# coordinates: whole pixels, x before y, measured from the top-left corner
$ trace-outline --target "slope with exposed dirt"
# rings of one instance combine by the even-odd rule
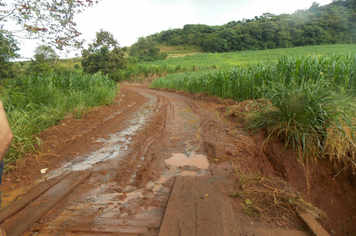
[[[204,95],[189,95],[149,89],[144,86],[124,85],[115,103],[89,112],[80,120],[69,117],[38,135],[43,142],[41,154],[28,156],[11,171],[5,174],[2,188],[3,208],[9,206],[12,201],[36,186],[69,172],[90,171],[91,175],[63,200],[49,211],[27,230],[23,235],[167,235],[171,229],[170,235],[178,235],[182,232],[192,235],[233,235],[272,234],[291,232],[301,235],[307,230],[292,209],[290,214],[285,213],[265,214],[269,210],[263,206],[253,209],[258,211],[249,215],[247,198],[233,196],[241,186],[241,177],[259,174],[279,184],[281,189],[306,194],[307,188],[303,170],[296,160],[292,150],[283,151],[283,144],[277,142],[262,152],[261,150],[264,134],[253,135],[243,130],[240,117],[225,107],[236,103]],[[313,173],[311,199],[314,204],[329,214],[330,220],[323,222],[325,228],[336,235],[352,235],[356,228],[354,217],[356,190],[342,175],[332,182],[330,175],[321,179],[331,167],[321,162],[321,171]],[[318,196],[327,190],[329,196]],[[41,175],[40,170],[47,168],[46,173]],[[180,208],[174,213],[174,204]],[[179,191],[183,195],[175,199]],[[172,207],[167,206],[168,201],[172,203]],[[6,230],[7,221],[2,224]],[[163,221],[166,228],[161,230]],[[191,226],[185,222],[193,222]]]

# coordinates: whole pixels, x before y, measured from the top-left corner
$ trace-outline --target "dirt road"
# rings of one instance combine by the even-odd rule
[[[251,173],[260,172],[264,175],[283,175],[283,171],[278,171],[260,151],[261,139],[252,137],[236,124],[237,116],[234,123],[221,119],[218,103],[194,99],[174,93],[149,89],[144,86],[125,85],[121,90],[121,94],[114,104],[93,111],[80,120],[68,118],[41,134],[43,155],[29,158],[15,171],[4,177],[3,196],[3,209],[28,190],[46,182],[67,176],[70,172],[91,173],[43,216],[38,218],[22,235],[223,235],[308,235],[304,226],[300,221],[279,221],[263,223],[245,214],[241,214],[241,207],[233,203],[229,196],[236,188],[234,173]],[[5,229],[11,231],[15,221],[7,220],[2,224]],[[48,201],[49,197],[39,202],[30,203],[35,207]],[[46,173],[41,174],[39,170],[47,168]],[[77,176],[68,181],[79,180]]]

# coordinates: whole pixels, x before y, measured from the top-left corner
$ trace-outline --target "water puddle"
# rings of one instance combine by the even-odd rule
[[[208,170],[209,165],[206,155],[192,153],[188,158],[185,154],[177,153],[173,154],[171,158],[166,160],[168,167],[161,176],[158,180],[149,182],[146,187],[138,189],[130,184],[120,193],[101,194],[91,198],[88,202],[91,202],[88,204],[94,206],[101,205],[105,205],[111,202],[115,202],[119,206],[126,208],[131,208],[136,205],[138,200],[143,199],[157,197],[157,194],[162,192],[166,182],[171,179],[177,176],[195,176],[195,177],[207,175],[211,174]],[[119,209],[116,210],[118,214]],[[164,189],[168,191],[170,189]]]
[[[86,170],[90,168],[95,164],[99,162],[108,160],[119,156],[123,151],[127,150],[129,144],[131,140],[133,135],[146,123],[147,119],[151,117],[153,113],[154,106],[157,102],[156,98],[147,95],[151,100],[143,106],[145,107],[137,114],[135,119],[132,120],[128,128],[118,133],[109,135],[109,139],[104,139],[102,138],[95,141],[104,143],[104,147],[86,157],[81,157],[79,156],[77,160],[73,162],[65,164],[64,167],[51,172],[47,178],[51,179],[59,175],[68,170],[75,171],[81,171]]]
[[[165,161],[168,165],[177,167],[184,166],[194,166],[201,169],[208,169],[209,164],[206,156],[205,155],[192,153],[188,156],[182,153],[175,153],[177,154],[173,154],[173,156]]]
[[[123,190],[119,192],[109,193],[102,193],[98,190],[97,195],[93,194],[83,202],[69,207],[57,218],[53,220],[53,225],[59,225],[63,221],[67,222],[68,218],[84,220],[80,224],[97,225],[113,225],[133,227],[138,223],[143,222],[148,225],[159,227],[163,216],[161,206],[165,204],[170,193],[172,182],[168,182],[177,176],[193,176],[195,177],[209,175],[208,166],[208,162],[206,156],[199,154],[192,154],[187,157],[186,155],[177,153],[172,155],[172,157],[166,160],[167,168],[158,180],[149,182],[144,188],[138,188],[133,185],[129,185]],[[96,212],[95,219],[82,217],[84,215],[91,215]],[[76,225],[74,222],[71,228],[75,229]],[[121,228],[115,229],[120,232]]]
[[[1,211],[5,209],[10,206],[10,204],[16,200],[20,199],[21,197],[22,196],[26,194],[28,190],[28,189],[27,185],[26,187],[19,188],[7,193],[3,194],[1,197]]]
[[[162,219],[162,208],[166,203],[170,193],[174,178],[178,176],[196,177],[210,175],[208,158],[204,155],[195,153],[201,151],[202,140],[201,135],[201,130],[199,127],[192,129],[192,125],[198,124],[198,119],[189,111],[186,116],[190,119],[185,126],[189,129],[189,134],[184,136],[186,148],[180,153],[175,153],[162,164],[167,168],[162,172],[160,177],[150,182],[145,186],[139,188],[134,183],[137,177],[137,173],[145,159],[144,155],[137,165],[133,175],[128,181],[125,189],[119,188],[113,192],[102,192],[97,189],[96,194],[92,194],[80,203],[68,208],[63,214],[63,218],[67,219],[71,215],[75,218],[80,218],[84,215],[91,215],[96,212],[96,217],[90,224],[99,224],[98,222],[117,224],[117,219],[123,220],[123,225],[138,224],[135,220],[142,219],[146,222],[158,222],[158,228]],[[116,158],[123,149],[127,148],[132,136],[142,125],[150,114],[153,114],[154,105],[158,100],[151,98],[151,102],[145,105],[138,117],[128,129],[117,134],[111,135],[109,140],[101,139],[96,141],[103,142],[108,149],[103,149],[93,154],[92,160],[102,152],[108,157],[98,157],[99,161],[109,159],[111,155]],[[91,160],[91,155],[87,160],[75,163],[71,163],[67,168],[74,170],[78,168],[88,168],[92,165],[89,161]],[[182,132],[180,124],[171,128],[175,129],[177,134],[171,139],[178,139],[179,134]],[[114,153],[108,154],[109,150]]]
[[[13,202],[19,199],[24,195],[32,188],[38,186],[41,182],[45,181],[41,179],[38,179],[34,181],[30,183],[29,183],[25,186],[12,190],[7,192],[3,192],[3,194],[1,194],[1,211],[5,209]]]

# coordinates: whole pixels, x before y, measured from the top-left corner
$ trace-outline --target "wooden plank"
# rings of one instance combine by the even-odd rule
[[[39,219],[51,209],[68,195],[71,193],[74,188],[83,182],[91,176],[91,172],[73,172],[67,176],[51,188],[36,200],[34,201],[20,212],[8,220],[5,221],[2,225],[8,235],[15,236],[19,236],[25,231],[35,222]]]
[[[184,177],[180,176],[176,178],[172,191],[165,213],[160,229],[159,236],[166,236],[168,235],[173,236],[177,235],[184,236],[188,235],[192,236],[196,236],[197,212],[197,208],[195,200],[195,181],[196,177]],[[180,213],[184,211],[184,214]]]
[[[19,199],[15,201],[7,208],[1,212],[0,217],[0,224],[6,219],[7,219],[11,217],[23,209],[33,201],[36,199],[54,185],[71,173],[71,172],[68,171],[57,177],[50,180],[44,182],[32,189],[27,193]]]
[[[168,235],[173,236],[182,236],[186,235],[193,236],[217,235],[234,236],[238,234],[238,230],[233,211],[230,198],[222,194],[219,190],[219,181],[222,180],[217,178],[195,177],[177,177],[171,194],[160,230],[159,236],[164,236]]]
[[[60,232],[64,231],[75,232],[91,232],[120,233],[129,233],[136,234],[145,235],[151,230],[157,229],[157,234],[161,221],[161,217],[158,218],[153,216],[152,218],[142,219],[113,218],[95,217],[94,221],[91,220],[87,221],[80,221],[74,210],[72,215],[70,211],[66,210],[58,217],[45,226],[40,225],[37,229],[38,230],[42,229],[47,230],[54,230]]]
[[[300,217],[305,223],[313,234],[313,235],[320,236],[329,236],[329,235],[325,229],[317,222],[311,214],[304,212],[298,209],[297,210],[297,211]]]
[[[197,179],[196,190],[197,218],[197,236],[213,235],[217,235],[232,236],[238,235],[238,228],[235,219],[234,213],[232,208],[231,201],[227,194],[226,195],[222,194],[219,190],[219,182],[222,180],[219,178],[209,178],[201,177]],[[224,177],[224,181],[227,185],[227,181]]]
[[[97,233],[112,233],[117,235],[119,233],[120,235],[124,233],[130,234],[133,235],[146,235],[150,232],[147,226],[134,226],[126,225],[128,226],[120,225],[110,225],[99,227],[95,226],[93,227],[86,225],[78,225],[77,227],[70,229],[65,229],[57,230],[56,228],[56,232],[60,232],[65,233],[63,232],[82,233],[91,233],[91,235]],[[48,230],[47,226],[44,230]]]
[[[250,236],[310,236],[312,235],[308,232],[304,231],[292,230],[274,229],[253,228],[252,228],[244,228],[245,231],[243,235]]]

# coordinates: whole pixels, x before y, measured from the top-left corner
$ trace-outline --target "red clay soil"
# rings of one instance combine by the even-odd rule
[[[321,221],[322,226],[332,235],[356,235],[356,198],[355,175],[343,172],[333,179],[337,172],[328,161],[320,160],[308,175],[312,191],[307,195],[307,181],[302,167],[298,162],[293,150],[284,148],[284,144],[276,140],[261,152],[261,145],[265,137],[265,133],[253,134],[243,129],[243,117],[239,115],[245,111],[246,103],[238,103],[202,94],[194,94],[172,91],[152,90],[143,85],[124,85],[119,95],[113,104],[92,109],[80,119],[69,117],[39,134],[42,144],[37,153],[30,154],[14,166],[12,170],[4,174],[4,180],[1,187],[3,199],[2,208],[6,208],[13,201],[33,187],[63,171],[78,168],[86,168],[92,171],[92,176],[77,188],[64,200],[33,225],[24,235],[153,235],[158,235],[160,227],[176,176],[212,177],[224,180],[215,191],[225,196],[237,190],[236,172],[242,175],[259,173],[263,176],[285,181],[289,187],[298,192],[315,206],[326,212],[328,219]],[[265,220],[243,213],[243,204],[231,198],[234,209],[235,218],[229,219],[238,225],[237,235],[249,235],[249,228],[292,230],[306,230],[300,219],[275,219]],[[172,157],[176,154],[183,154],[189,158],[198,154],[206,156],[209,163],[208,169],[186,165],[178,167],[167,164],[166,160]],[[102,154],[103,158],[90,164],[85,164],[85,159],[94,159]],[[233,112],[226,108],[233,106],[240,112]],[[39,171],[48,167],[44,175]]]

